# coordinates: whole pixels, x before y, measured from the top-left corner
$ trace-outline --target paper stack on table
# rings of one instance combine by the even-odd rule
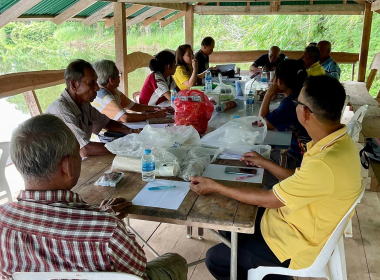
[[[144,187],[135,197],[132,201],[133,205],[136,205],[153,207],[169,209],[177,210],[186,196],[190,188],[190,182],[177,181],[165,180],[155,180],[155,181],[147,183]],[[148,188],[157,187],[160,186],[175,186],[175,188],[162,189],[156,190],[148,190]]]
[[[206,168],[202,176],[207,177],[218,180],[235,181],[235,178],[243,176],[243,175],[234,174],[230,174],[224,173],[225,168],[229,166],[225,165],[211,164],[206,167]],[[238,181],[241,182],[258,183],[262,183],[263,179],[264,169],[260,168],[246,167],[243,168],[250,169],[256,169],[257,171],[256,175],[252,177]]]

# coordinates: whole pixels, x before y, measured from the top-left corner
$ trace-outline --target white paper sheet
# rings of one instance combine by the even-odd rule
[[[146,184],[142,190],[138,193],[132,201],[133,205],[136,205],[153,207],[169,209],[177,210],[186,196],[190,188],[190,182],[177,181],[163,180],[156,180],[147,184]],[[149,190],[146,188],[154,187],[158,186],[176,186],[175,188],[156,190]]]
[[[206,167],[206,168],[202,176],[211,178],[213,179],[230,181],[234,181],[235,177],[240,177],[245,175],[231,174],[224,173],[225,168],[230,166],[224,165],[211,164]],[[260,168],[246,167],[243,168],[251,169],[255,169],[257,170],[257,174],[253,177],[242,180],[236,181],[237,182],[261,183],[262,183],[263,179],[264,169]]]
[[[135,123],[126,123],[126,127],[127,126],[132,129],[138,129],[143,128],[147,125],[149,124],[146,122],[137,122]],[[151,124],[149,125],[155,128],[164,128],[169,126],[169,124]]]

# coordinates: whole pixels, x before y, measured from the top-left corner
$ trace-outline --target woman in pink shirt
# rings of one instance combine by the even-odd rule
[[[176,71],[175,62],[175,55],[168,51],[161,51],[151,60],[149,64],[149,68],[153,71],[146,79],[140,93],[139,100],[139,104],[152,105],[156,105],[171,99],[171,95],[170,90],[176,87],[176,85],[172,77]]]

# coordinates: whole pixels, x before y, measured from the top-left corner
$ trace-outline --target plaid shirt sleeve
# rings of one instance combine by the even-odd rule
[[[93,123],[92,133],[97,134],[99,134],[100,131],[106,127],[110,120],[107,116],[99,112],[99,111],[89,104],[88,103],[91,119],[91,120]]]
[[[110,260],[114,266],[115,270],[121,272],[129,273],[147,279],[145,271],[147,261],[143,250],[136,241],[134,235],[128,232],[120,220],[119,222],[118,220],[116,229],[114,233],[109,242],[109,247],[108,252]]]

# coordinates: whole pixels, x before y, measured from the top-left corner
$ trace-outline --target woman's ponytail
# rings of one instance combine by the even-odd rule
[[[166,65],[172,65],[175,60],[175,58],[174,54],[169,51],[162,51],[156,55],[155,58],[151,59],[149,66],[150,70],[154,72],[158,72],[163,73],[165,70]]]

